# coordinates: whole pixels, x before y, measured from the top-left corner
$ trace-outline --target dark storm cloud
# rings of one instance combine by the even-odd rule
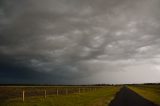
[[[0,57],[1,61],[0,74],[2,82],[8,79],[13,80],[16,82],[31,82],[31,80],[36,83],[44,83],[48,81],[48,83],[85,83],[94,82],[91,77],[98,76],[101,73],[120,72],[117,70],[123,71],[132,67],[138,67],[136,63],[139,62],[143,65],[153,63],[153,61],[157,63],[157,59],[153,59],[159,56],[160,51],[158,49],[160,45],[159,43],[160,39],[159,32],[160,25],[159,21],[160,17],[159,9],[160,2],[157,0],[114,0],[44,0],[2,0],[0,3]],[[108,77],[106,82],[111,82],[113,78]],[[96,77],[95,82],[101,81]],[[147,63],[143,62],[147,59]],[[88,81],[84,80],[88,78]],[[38,81],[40,79],[44,79],[42,80]]]

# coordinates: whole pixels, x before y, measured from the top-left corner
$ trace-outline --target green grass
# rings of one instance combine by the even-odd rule
[[[109,87],[98,89],[97,91],[93,91],[79,94],[72,94],[66,95],[54,96],[56,95],[48,96],[45,100],[44,97],[30,97],[26,98],[24,102],[21,101],[23,100],[16,98],[18,99],[13,99],[7,100],[4,102],[0,104],[0,106],[107,106],[114,97],[117,91],[118,92],[120,88],[121,87],[115,87],[111,86],[113,87]]]
[[[140,95],[149,100],[159,105],[160,105],[160,85],[138,85],[136,86],[129,86],[129,88],[136,92]]]

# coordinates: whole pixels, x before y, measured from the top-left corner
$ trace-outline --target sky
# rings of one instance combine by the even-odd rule
[[[145,83],[160,82],[160,6],[160,0],[0,0],[0,83],[14,83],[43,84],[93,84],[100,83],[113,84],[136,83]]]

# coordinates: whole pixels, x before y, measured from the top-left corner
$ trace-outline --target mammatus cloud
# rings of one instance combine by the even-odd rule
[[[44,0],[2,0],[0,3],[0,69],[1,83],[63,83],[71,84],[98,83],[128,83],[151,82],[156,82],[160,81],[159,55],[160,51],[159,49],[160,35],[159,29],[160,27],[159,0],[111,0]]]

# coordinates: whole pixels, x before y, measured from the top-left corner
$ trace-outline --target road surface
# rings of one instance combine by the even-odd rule
[[[144,98],[133,91],[126,87],[123,87],[117,94],[115,98],[113,99],[109,105],[110,106],[159,106],[157,105],[156,105],[153,103],[145,99]]]

